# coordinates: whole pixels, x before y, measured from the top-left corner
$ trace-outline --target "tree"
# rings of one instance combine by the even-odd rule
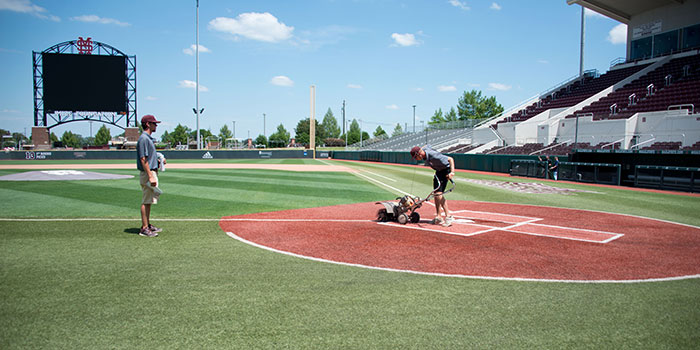
[[[310,126],[310,118],[306,118],[299,121],[295,129],[295,139],[297,143],[304,144],[310,144],[309,140]],[[315,141],[316,145],[321,144],[321,140],[322,140],[320,136],[317,131]],[[316,130],[319,130],[319,123],[317,119],[314,119]]]
[[[72,132],[67,130],[68,131],[65,131],[61,138],[61,141],[64,147],[71,147],[75,148],[80,147],[81,143],[81,141],[77,134],[73,134]]]
[[[170,136],[168,132],[169,131],[164,131],[161,137],[161,141],[164,143],[166,143],[171,144],[170,140]]]
[[[339,138],[341,130],[336,119],[333,114],[331,109],[329,107],[323,119],[322,126],[324,133],[323,138]]]
[[[219,134],[219,138],[220,138],[225,142],[226,139],[232,138],[232,133],[230,129],[228,128],[227,124],[224,124],[221,128]]]
[[[375,138],[386,137],[387,135],[387,133],[380,127],[382,126],[378,126],[373,135]]]
[[[97,146],[101,146],[108,145],[111,138],[110,130],[103,124],[97,132],[95,136],[94,143]]]
[[[267,143],[267,138],[263,135],[261,134],[255,139],[254,144],[255,145],[262,145],[266,147],[268,146]]]
[[[368,133],[364,131],[361,132],[362,135],[361,140],[363,143],[370,139],[370,137],[369,133]]]
[[[400,124],[398,123],[397,122],[395,129],[394,127],[394,131],[392,133],[392,137],[398,136],[402,134],[403,134],[403,130]]]
[[[214,136],[210,130],[200,129],[200,138],[202,141],[206,140],[206,138],[210,136]],[[191,131],[189,137],[196,140],[197,136],[196,130],[192,130],[194,131]]]
[[[488,98],[482,97],[481,91],[473,90],[469,92],[465,91],[458,101],[457,110],[460,120],[486,118],[491,117],[503,112],[504,108],[496,102],[496,100],[494,96]]]
[[[440,107],[439,109],[435,111],[435,112],[428,123],[429,125],[440,124],[445,122],[445,121],[442,110]]]
[[[433,115],[428,123],[430,125],[434,125],[448,122],[457,121],[458,119],[457,115],[454,109],[454,107],[451,107],[450,111],[446,113],[443,114],[443,112],[441,108],[435,111],[434,115]]]
[[[280,124],[277,128],[276,132],[269,136],[269,142],[271,145],[278,146],[282,146],[282,147],[288,144],[290,140],[290,133],[284,128],[283,124]]]
[[[50,141],[53,145],[54,142],[58,142],[59,140],[56,134],[52,132],[51,132],[49,136]]]
[[[459,119],[455,110],[454,107],[451,107],[449,112],[446,114],[445,115],[445,120],[448,121],[455,121],[459,120]]]
[[[348,131],[348,145],[354,144],[355,143],[360,142],[361,134],[361,132],[359,124],[357,120],[353,119],[350,125],[350,127]]]
[[[173,132],[168,135],[169,139],[162,141],[168,142],[172,145],[180,144],[185,145],[187,144],[188,136],[190,132],[189,128],[180,124],[178,124],[173,131]]]

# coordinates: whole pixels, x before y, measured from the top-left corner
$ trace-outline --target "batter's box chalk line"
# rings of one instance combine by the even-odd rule
[[[609,243],[625,235],[624,234],[604,231],[537,223],[544,219],[540,218],[508,214],[464,210],[452,211],[456,218],[453,222],[453,226],[449,229],[438,225],[422,226],[414,224],[402,224],[391,222],[379,223],[379,224],[433,232],[468,237],[474,236],[496,231],[502,231],[535,236],[603,244]],[[506,224],[506,226],[499,226],[489,225],[489,223]],[[484,223],[476,223],[476,220],[489,221]]]

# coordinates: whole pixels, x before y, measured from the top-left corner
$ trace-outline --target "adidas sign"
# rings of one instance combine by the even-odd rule
[[[213,157],[210,152],[207,151],[202,157],[202,159],[213,159]]]

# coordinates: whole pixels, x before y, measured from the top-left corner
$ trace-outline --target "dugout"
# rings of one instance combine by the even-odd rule
[[[681,167],[635,165],[634,187],[654,188],[668,190],[676,190],[692,192],[700,192],[700,168],[694,167]]]
[[[660,172],[655,173],[650,171],[642,174],[648,178],[641,182],[635,180],[638,173],[636,167],[641,166],[655,167],[666,167],[689,168],[697,167],[700,162],[700,151],[646,151],[642,150],[638,151],[614,150],[575,150],[570,156],[571,161],[583,163],[595,163],[616,164],[620,164],[620,185],[637,186],[641,184],[662,183],[660,178],[652,181],[648,177],[661,176]],[[690,176],[693,172],[688,172],[683,176]]]

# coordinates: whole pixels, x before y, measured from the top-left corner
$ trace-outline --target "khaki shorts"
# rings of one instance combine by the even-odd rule
[[[140,171],[140,182],[142,190],[143,195],[142,196],[142,204],[157,204],[159,198],[159,194],[154,191],[154,187],[151,186],[148,175],[146,171]],[[158,176],[157,172],[151,171],[156,180],[156,188],[159,183]]]

